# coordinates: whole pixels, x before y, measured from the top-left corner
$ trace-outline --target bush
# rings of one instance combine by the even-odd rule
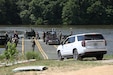
[[[28,60],[31,59],[35,59],[40,60],[41,58],[39,54],[35,52],[31,51],[30,51],[26,53],[26,57]]]
[[[7,50],[4,51],[5,58],[8,60],[13,61],[16,59],[17,59],[18,53],[17,49],[16,48],[16,44],[14,43],[12,43],[8,41],[7,46]]]
[[[5,55],[4,54],[0,54],[0,61],[1,61],[5,59]]]

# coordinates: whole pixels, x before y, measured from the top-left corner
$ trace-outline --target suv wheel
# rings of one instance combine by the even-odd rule
[[[97,60],[102,60],[103,59],[103,55],[99,55],[97,56],[96,57]]]
[[[78,60],[79,55],[78,54],[77,50],[74,50],[73,53],[73,59]]]
[[[63,59],[60,51],[58,51],[58,58],[59,60],[63,60],[64,58]]]

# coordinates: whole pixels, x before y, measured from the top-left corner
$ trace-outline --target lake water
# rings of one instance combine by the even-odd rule
[[[40,27],[42,26],[39,27],[0,27],[0,31],[3,31],[1,32],[6,31],[11,31],[12,32],[14,30],[20,31],[19,34],[19,35],[23,35],[26,30],[29,31],[30,31],[31,28],[32,28],[37,32],[38,32],[41,38],[42,34],[43,31],[52,30],[52,29],[57,31],[57,32],[61,31],[62,33],[62,34],[66,35],[70,34],[71,30],[73,33],[74,34],[84,33],[88,33],[91,32],[89,33],[93,32],[98,33],[102,33],[105,38],[107,42],[108,55],[109,54],[113,54],[113,25],[105,26],[98,26],[94,25],[96,26],[67,26],[69,27],[65,26],[48,26]]]

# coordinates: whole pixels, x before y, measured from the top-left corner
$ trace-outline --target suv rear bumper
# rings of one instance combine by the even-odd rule
[[[92,52],[86,52],[82,54],[80,54],[80,56],[85,57],[96,57],[98,55],[102,55],[107,53],[107,51],[94,51]]]
[[[58,45],[61,43],[57,40],[49,40],[48,43],[51,44],[57,44],[55,45],[59,44]]]

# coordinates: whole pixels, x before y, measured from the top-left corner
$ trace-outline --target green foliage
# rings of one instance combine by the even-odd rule
[[[38,18],[38,19],[35,24],[38,25],[42,25],[43,23],[43,22],[42,18]]]
[[[18,55],[18,51],[16,49],[16,45],[17,44],[13,43],[8,42],[7,45],[7,51],[6,49],[4,53],[6,60],[15,61],[13,60],[17,59]]]
[[[1,61],[5,59],[5,55],[4,54],[0,54],[0,61]]]
[[[23,10],[25,11],[20,12],[20,17],[22,21],[23,24],[29,24],[30,22],[30,17],[29,19],[30,14],[28,10]]]
[[[63,8],[63,12],[62,10],[63,13],[62,14],[63,24],[70,25],[71,24],[75,24],[76,22],[76,20],[74,20],[78,18],[77,14],[78,16],[79,9],[78,11],[79,7],[78,5],[77,5],[75,0],[69,0],[65,5]]]
[[[0,15],[1,13],[0,18],[0,24],[14,24],[12,25],[16,24],[20,24],[21,22],[19,15],[18,16],[19,11],[17,7],[16,2],[15,0],[5,0],[3,1],[4,0],[0,1]]]
[[[30,51],[25,54],[27,59],[29,60],[30,59],[35,59],[40,60],[41,58],[39,54],[36,52]]]
[[[0,25],[7,24],[18,24],[31,25],[35,24],[40,25],[40,24],[53,25],[57,25],[61,24],[68,25],[76,25],[82,24],[86,25],[99,24],[111,24],[109,25],[113,24],[113,20],[112,22],[113,16],[113,1],[111,0],[6,0],[0,0]]]

